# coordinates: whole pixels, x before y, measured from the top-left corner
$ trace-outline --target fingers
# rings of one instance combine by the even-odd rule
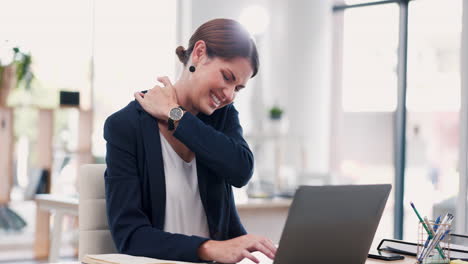
[[[275,257],[277,249],[276,248],[272,242],[271,241],[271,240],[266,239],[266,240],[259,242],[267,249],[268,249],[271,254],[271,257],[270,255],[266,255],[269,257],[273,259]]]
[[[163,92],[163,94],[167,94],[164,91],[164,87],[157,85],[156,85],[152,88],[147,90],[146,93],[144,93],[142,97],[144,98],[146,94],[147,95],[150,97],[154,95],[154,93],[158,93]]]
[[[242,256],[245,258],[247,258],[256,263],[257,263],[261,262],[247,250],[245,248],[242,252]]]
[[[175,105],[173,97],[173,87],[167,87],[167,88],[157,85],[150,89],[145,93],[138,91],[133,94],[135,98],[145,111],[155,118],[160,119],[167,119],[167,112],[168,112],[167,108]]]
[[[170,80],[167,76],[162,76],[164,77],[158,77],[157,80],[162,83],[163,83],[165,87],[171,87],[172,85],[171,81]]]
[[[134,95],[135,99],[141,104],[144,97],[144,94],[140,92],[135,92]]]
[[[163,83],[164,87],[161,89],[165,94],[169,96],[174,103],[177,104],[178,101],[177,94],[170,80],[167,76],[162,76],[164,77],[158,77],[157,80],[162,83]]]
[[[155,85],[153,88],[148,90],[148,92],[157,91],[160,89],[164,88],[163,87],[158,85]]]
[[[265,245],[261,242],[259,240],[256,244],[255,242],[254,248],[262,253],[271,259],[274,259],[275,255],[271,249],[270,249]]]

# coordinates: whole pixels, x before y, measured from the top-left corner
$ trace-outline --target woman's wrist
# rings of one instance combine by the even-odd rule
[[[213,261],[212,257],[211,256],[211,252],[214,245],[217,241],[211,240],[205,241],[207,242],[202,243],[198,249],[198,254],[199,258],[205,261]]]

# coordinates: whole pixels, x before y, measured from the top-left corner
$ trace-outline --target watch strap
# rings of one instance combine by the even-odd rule
[[[170,117],[168,120],[168,130],[171,131],[175,129],[174,119],[173,121]]]

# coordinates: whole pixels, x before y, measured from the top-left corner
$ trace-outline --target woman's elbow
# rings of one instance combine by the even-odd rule
[[[142,254],[135,249],[136,248],[124,246],[122,243],[121,247],[118,248],[118,252],[121,254],[132,255],[137,256]]]
[[[115,240],[114,238],[114,244],[116,247],[117,251],[121,254],[131,255],[138,256],[143,256],[144,253],[141,248],[137,248],[139,247],[134,245],[138,243],[132,242],[130,242],[129,239],[125,239]]]
[[[124,254],[132,255],[136,252],[133,252],[130,241],[131,237],[131,232],[127,229],[122,228],[118,226],[114,223],[110,223],[110,226],[111,236],[114,243],[115,248],[119,253]]]
[[[125,239],[121,236],[122,235],[118,233],[117,234],[115,230],[111,228],[111,233],[114,246],[117,251],[122,254],[129,254],[128,251],[128,247],[125,245],[128,243],[125,243],[126,239]]]
[[[253,167],[254,169],[253,162],[253,158],[254,157],[250,158],[248,162],[244,162],[243,165],[237,167],[230,170],[232,173],[231,177],[229,177],[231,180],[231,185],[237,188],[240,188],[245,186],[250,180],[253,174]]]

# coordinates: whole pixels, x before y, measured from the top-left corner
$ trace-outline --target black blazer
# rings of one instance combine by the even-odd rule
[[[124,108],[108,117],[104,126],[104,137],[107,143],[105,182],[107,215],[112,236],[117,249],[120,253],[164,259],[196,262],[200,261],[197,252],[199,246],[209,238],[163,232],[165,215],[165,178],[157,119],[148,114],[137,101],[133,101]],[[242,135],[242,129],[239,123],[238,114],[234,106],[231,104],[215,111],[210,117],[201,113],[196,116],[186,112],[173,135],[195,153],[196,159],[199,189],[202,203],[205,209],[211,240],[225,240],[246,234],[238,216],[233,197],[231,186],[241,187],[247,184],[253,172],[253,155]]]

